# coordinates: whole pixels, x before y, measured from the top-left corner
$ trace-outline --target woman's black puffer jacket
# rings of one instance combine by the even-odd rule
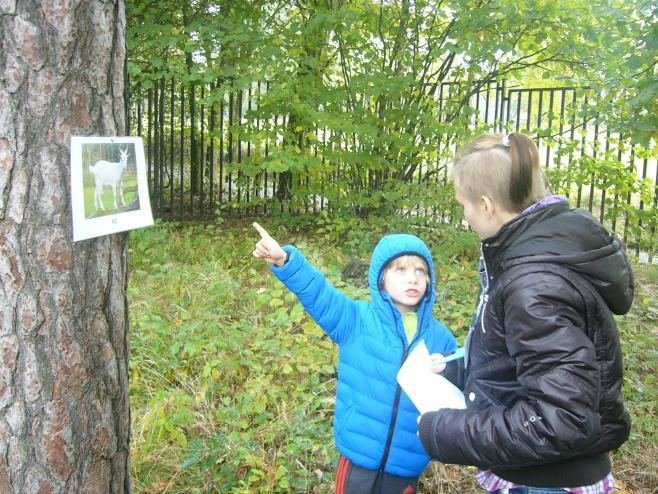
[[[467,410],[446,409],[422,415],[419,434],[430,456],[442,462],[472,465],[492,470],[501,478],[524,485],[566,487],[589,485],[598,482],[611,470],[607,452],[620,446],[629,436],[630,420],[621,400],[622,364],[619,338],[613,313],[622,314],[629,310],[633,296],[633,279],[630,267],[617,239],[609,235],[588,212],[570,209],[566,202],[542,207],[519,216],[502,227],[498,234],[482,242],[482,290],[467,342],[467,355],[463,386]]]

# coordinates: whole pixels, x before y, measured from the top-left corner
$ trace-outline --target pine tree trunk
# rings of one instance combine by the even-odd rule
[[[130,491],[129,448],[127,265],[127,237],[124,233],[73,244],[70,205],[70,136],[75,135],[124,135],[125,6],[123,1],[75,0],[0,0],[0,197],[0,421],[0,493],[121,493]]]

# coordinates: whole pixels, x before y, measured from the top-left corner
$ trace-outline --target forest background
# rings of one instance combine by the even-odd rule
[[[212,218],[202,224],[168,222],[131,234],[130,267],[133,480],[136,492],[330,492],[334,462],[331,429],[335,355],[332,345],[289,295],[249,256],[255,237],[248,226],[251,218],[260,216],[276,238],[299,245],[339,286],[355,297],[368,297],[361,276],[343,269],[355,259],[366,261],[378,237],[391,231],[412,230],[428,241],[439,265],[440,297],[436,313],[463,341],[476,291],[477,238],[462,227],[446,171],[455,147],[480,131],[499,130],[498,123],[481,122],[471,96],[501,79],[528,87],[586,87],[585,113],[570,118],[591,123],[613,146],[603,148],[594,141],[584,152],[572,153],[580,135],[562,136],[558,114],[547,130],[527,129],[537,139],[565,144],[552,163],[570,163],[548,169],[554,191],[581,196],[579,185],[594,183],[607,215],[622,214],[638,249],[654,257],[657,214],[655,173],[658,97],[656,8],[651,2],[579,1],[254,1],[127,1],[129,97],[134,102],[174,81],[186,88],[179,99],[194,113],[231,101],[231,96],[252,88],[256,99],[243,118],[234,119],[228,104],[219,111],[231,124],[199,132],[181,116],[159,121],[163,134],[182,144],[167,159],[180,155],[180,173],[152,172],[152,187],[163,184],[194,202],[214,174],[233,175],[237,189],[224,191],[208,202]],[[638,293],[633,313],[620,319],[626,366],[625,395],[635,423],[631,439],[615,455],[615,469],[624,492],[649,492],[657,485],[656,386],[658,322],[656,267],[647,261],[637,265]],[[423,479],[423,492],[468,492],[476,489],[467,469],[434,464]],[[133,132],[155,133],[155,123],[129,114]],[[309,208],[308,197],[322,197],[331,207]],[[249,151],[244,159],[221,161],[226,154],[240,154],[246,145]],[[445,83],[454,88],[446,100],[436,96]],[[231,138],[216,156],[212,149]]]

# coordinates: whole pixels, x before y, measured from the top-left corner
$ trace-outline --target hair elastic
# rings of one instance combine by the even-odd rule
[[[510,135],[508,134],[502,138],[502,145],[505,147],[511,147],[510,138],[509,140]]]

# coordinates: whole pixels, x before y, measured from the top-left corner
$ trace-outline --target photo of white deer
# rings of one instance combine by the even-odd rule
[[[71,136],[71,208],[73,228],[73,241],[76,242],[152,225],[153,218],[150,206],[149,186],[143,142],[140,137],[126,136]]]
[[[105,186],[111,187],[114,204],[114,209],[117,209],[117,187],[118,189],[121,207],[125,207],[123,184],[123,175],[127,168],[128,154],[128,148],[124,149],[119,149],[120,157],[118,162],[112,162],[104,160],[100,160],[93,164],[89,164],[89,171],[94,177],[95,181],[94,204],[97,211],[105,211],[103,200],[103,191]]]

